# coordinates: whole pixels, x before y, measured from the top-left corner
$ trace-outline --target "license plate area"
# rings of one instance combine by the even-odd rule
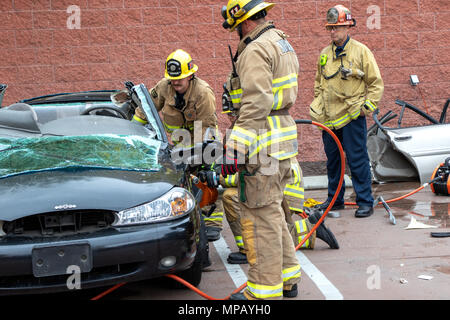
[[[67,268],[70,266],[75,266],[79,267],[81,273],[92,271],[92,255],[90,245],[87,243],[79,243],[76,244],[56,246],[36,247],[32,248],[32,266],[34,277],[43,277],[67,274]]]

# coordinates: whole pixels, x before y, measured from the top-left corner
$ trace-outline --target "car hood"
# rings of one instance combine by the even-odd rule
[[[76,169],[31,173],[14,176],[0,180],[0,220],[10,221],[34,214],[68,210],[87,210],[91,209],[119,211],[151,201],[161,196],[170,190],[174,185],[178,184],[183,172],[174,170],[170,168],[162,167],[158,172],[148,172],[94,169]]]

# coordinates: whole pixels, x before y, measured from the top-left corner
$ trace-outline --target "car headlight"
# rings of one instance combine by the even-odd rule
[[[192,210],[195,205],[195,201],[193,195],[188,191],[182,188],[175,187],[166,194],[155,200],[145,204],[118,212],[116,215],[116,219],[112,225],[115,226],[125,226],[130,225],[143,224],[165,220],[183,215]]]

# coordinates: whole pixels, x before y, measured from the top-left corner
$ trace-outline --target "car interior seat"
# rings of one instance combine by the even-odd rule
[[[9,106],[0,109],[0,127],[10,129],[17,129],[23,131],[34,133],[40,133],[40,129],[37,122],[38,121],[38,117],[36,113],[30,105],[23,103],[16,103]]]

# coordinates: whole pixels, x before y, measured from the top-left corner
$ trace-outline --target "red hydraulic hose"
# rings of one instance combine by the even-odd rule
[[[305,237],[297,246],[294,250],[298,250],[308,239],[316,230],[323,221],[335,202],[342,187],[344,179],[345,169],[345,158],[344,151],[340,142],[336,135],[328,128],[322,124],[314,121],[308,120],[295,120],[296,124],[311,124],[319,127],[329,133],[336,143],[338,147],[340,155],[341,161],[341,171],[339,183],[336,192],[331,201],[328,207],[325,211],[322,216],[310,231]],[[179,282],[206,299],[211,300],[228,300],[232,294],[237,293],[243,290],[248,284],[244,283],[238,288],[234,290],[231,294],[224,298],[215,298],[208,295],[197,288],[188,282],[181,278],[173,274],[165,275]],[[121,283],[96,296],[90,300],[97,300],[124,285],[126,283]]]
[[[339,194],[342,187],[344,181],[345,169],[345,157],[343,148],[337,136],[333,132],[333,131],[324,125],[320,123],[312,121],[306,120],[296,120],[295,122],[298,124],[312,124],[317,126],[321,128],[330,134],[330,135],[336,143],[337,147],[338,147],[341,161],[341,168],[340,177],[337,189],[329,205],[324,212],[321,217],[314,226],[309,232],[303,240],[297,245],[295,249],[298,250],[308,239],[316,230],[324,220],[330,210],[333,206]]]
[[[385,201],[386,203],[390,203],[404,199],[420,191],[429,185],[433,184],[436,181],[440,179],[440,177],[436,177],[436,178],[424,184],[418,188],[406,194],[396,198],[390,199]],[[351,205],[355,206],[358,205],[354,202],[346,202],[343,204],[347,205]],[[378,202],[378,204],[381,204],[381,202]]]
[[[111,292],[126,284],[126,282],[121,283],[117,284],[109,289],[94,297],[90,300],[96,301],[94,300],[99,300],[101,298],[105,296]]]

